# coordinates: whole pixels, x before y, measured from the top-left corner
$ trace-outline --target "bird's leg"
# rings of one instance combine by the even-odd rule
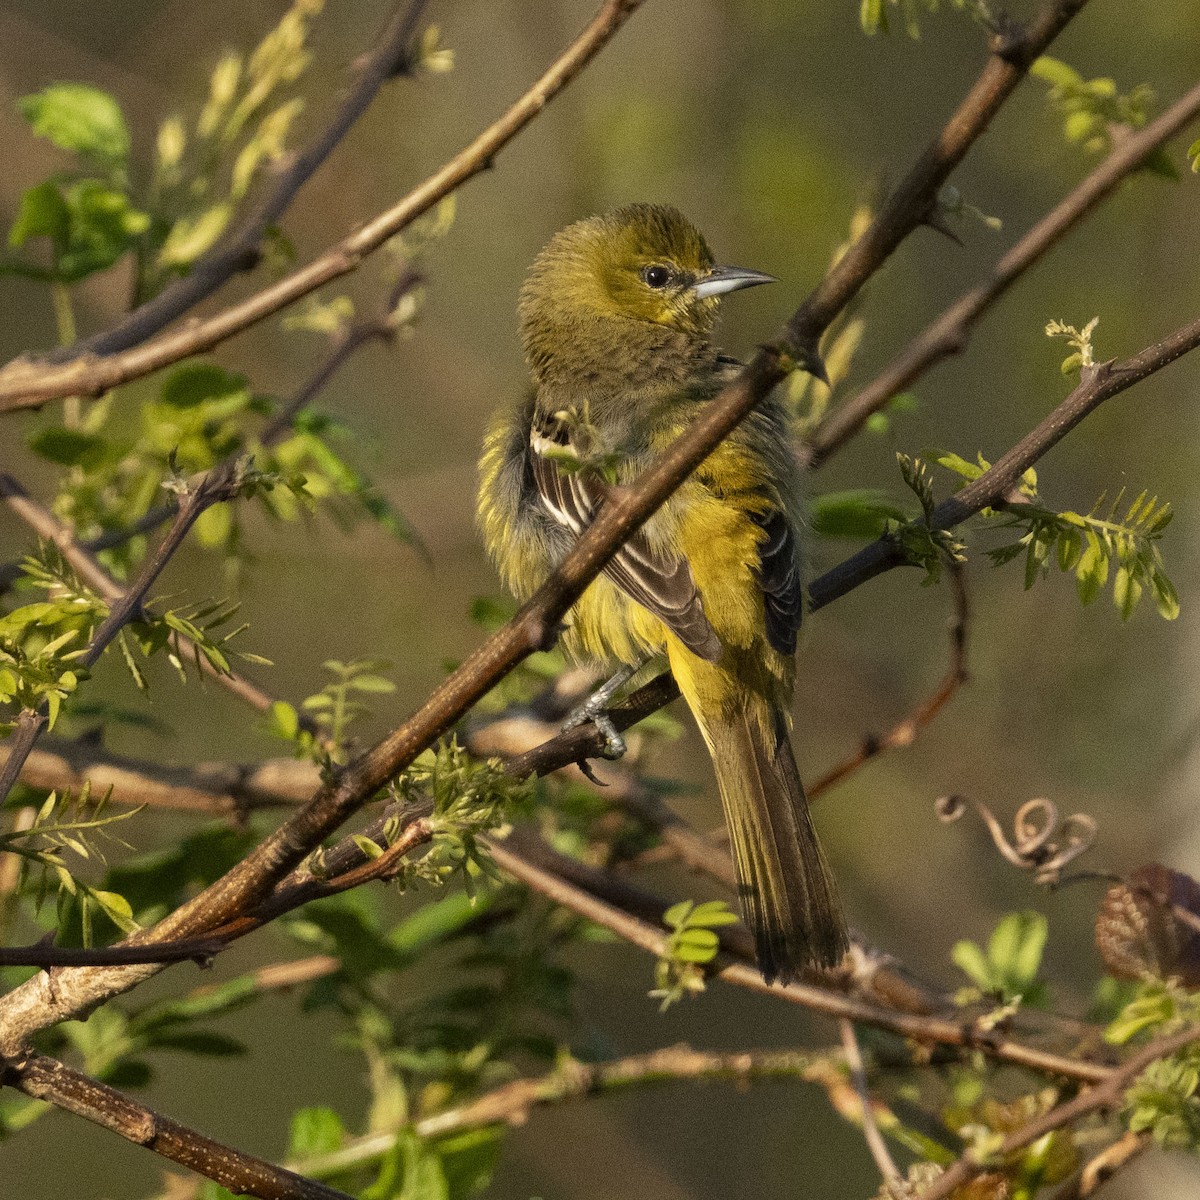
[[[605,710],[615,694],[640,670],[644,663],[640,662],[636,664],[623,666],[586,699],[571,710],[560,729],[564,732],[591,721],[606,738],[602,756],[611,760],[620,759],[627,751],[626,743]]]

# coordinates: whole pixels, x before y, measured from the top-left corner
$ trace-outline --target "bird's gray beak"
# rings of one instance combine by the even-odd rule
[[[701,299],[717,296],[745,288],[778,281],[776,277],[769,274],[733,266],[717,266],[707,275],[698,281],[693,287],[694,294]]]

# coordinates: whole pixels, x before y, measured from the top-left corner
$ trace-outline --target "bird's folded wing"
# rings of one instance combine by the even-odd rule
[[[721,644],[706,616],[687,561],[683,557],[665,555],[653,550],[643,531],[638,531],[622,546],[602,571],[628,596],[658,617],[693,653],[714,663],[721,657]],[[533,479],[543,505],[557,522],[578,535],[590,524],[608,492],[607,484],[585,469],[571,471],[560,469],[553,457],[534,444],[530,452]]]
[[[771,507],[759,512],[751,512],[751,517],[763,530],[765,535],[758,548],[759,563],[756,575],[764,596],[764,611],[768,640],[774,649],[789,657],[795,655],[798,633],[803,613],[803,590],[794,535],[790,522],[778,508]]]

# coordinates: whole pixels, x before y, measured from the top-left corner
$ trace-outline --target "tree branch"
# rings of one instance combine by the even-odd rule
[[[174,281],[111,328],[46,356],[47,363],[62,363],[88,356],[108,356],[139,344],[200,303],[237,274],[258,265],[263,238],[290,207],[297,194],[340,143],[387,81],[410,71],[412,43],[428,0],[401,0],[377,36],[373,48],[358,57],[354,65],[358,76],[326,127],[303,150],[287,152],[270,167],[271,184],[238,225],[192,265],[187,275]]]
[[[214,468],[192,484],[182,502],[172,526],[153,553],[144,561],[136,578],[130,586],[111,597],[108,614],[100,624],[78,662],[82,668],[89,671],[124,627],[138,616],[147,594],[200,515],[214,504],[231,497],[236,483],[236,465],[231,463],[223,467]],[[0,771],[0,803],[7,797],[38,737],[49,721],[47,704],[36,709],[23,709],[17,717],[6,760]]]
[[[409,1128],[421,1138],[434,1139],[477,1128],[504,1123],[518,1126],[526,1122],[534,1109],[636,1087],[657,1086],[677,1082],[731,1081],[739,1084],[761,1079],[808,1079],[816,1054],[793,1051],[743,1051],[722,1053],[695,1050],[683,1044],[607,1062],[587,1063],[571,1060],[542,1077],[515,1080],[455,1107],[414,1121]],[[390,1151],[403,1129],[376,1132],[352,1140],[334,1152],[293,1162],[294,1169],[319,1178],[375,1161]]]
[[[19,775],[22,782],[41,791],[78,794],[87,786],[95,798],[101,796],[118,805],[199,813],[242,821],[251,810],[294,806],[306,800],[320,783],[319,771],[313,763],[292,759],[270,759],[254,764],[211,763],[195,767],[166,767],[152,761],[117,755],[88,740],[50,739],[41,749],[32,751]],[[9,748],[0,743],[0,767],[9,759]]]
[[[1191,1027],[1156,1039],[1108,1074],[1106,1078],[1009,1134],[995,1152],[995,1158],[1002,1159],[1030,1145],[1041,1137],[1096,1112],[1119,1108],[1123,1102],[1124,1092],[1146,1067],[1200,1039],[1200,1028]],[[967,1155],[960,1158],[920,1194],[919,1200],[949,1200],[956,1190],[986,1168],[986,1163]]]
[[[0,473],[0,497],[41,539],[55,543],[82,581],[107,600],[117,600],[124,590],[95,556],[100,552],[122,544],[167,522],[179,512],[179,502],[173,499],[156,506],[126,528],[111,531],[82,543],[71,528],[36,500],[10,475]],[[374,341],[390,342],[397,332],[396,310],[402,298],[422,281],[418,273],[411,270],[404,272],[390,290],[382,311],[369,318],[356,320],[335,335],[326,356],[266,424],[256,440],[263,448],[276,446],[288,436],[298,415],[318,396],[355,351]],[[19,562],[0,566],[0,594],[22,574]],[[270,707],[271,699],[260,693],[253,699],[253,685],[242,683],[249,693],[244,695],[260,712]],[[217,465],[225,465],[247,449],[240,443]],[[209,669],[210,674],[224,681],[236,681],[237,677]]]
[[[216,314],[112,353],[87,353],[66,362],[14,360],[0,370],[0,412],[36,407],[51,399],[73,395],[96,397],[119,385],[208,350],[338,278],[355,271],[365,258],[455,190],[494,163],[496,155],[556,97],[587,65],[645,0],[606,0],[586,28],[550,68],[508,111],[470,144],[400,200],[307,265]]]
[[[1160,370],[1200,345],[1200,318],[1178,330],[1129,359],[1104,363],[1082,369],[1081,382],[1050,414],[978,478],[936,507],[930,523],[933,528],[949,529],[986,508],[998,505],[1010,495],[1026,469],[1038,461],[1077,425],[1104,402]],[[884,536],[826,573],[810,585],[810,610],[814,612],[880,574],[905,563],[897,540]]]
[[[950,664],[938,688],[897,723],[881,735],[869,735],[864,738],[859,749],[806,788],[809,800],[813,801],[878,755],[912,745],[923,728],[933,720],[957,693],[968,679],[966,654],[969,607],[964,571],[961,563],[948,564],[947,572],[954,600],[954,615],[950,624]]]
[[[732,961],[724,950],[712,968],[712,977],[753,991],[788,1001],[825,1015],[883,1029],[926,1045],[932,1043],[978,1050],[990,1057],[1044,1073],[1087,1082],[1106,1080],[1112,1067],[1062,1056],[1008,1038],[994,1030],[985,1030],[972,1021],[931,1014],[902,1012],[872,1004],[826,987],[811,984],[767,985],[758,969],[742,961]],[[536,863],[528,854],[528,840],[515,852],[502,841],[488,839],[488,849],[497,865],[520,882],[657,957],[664,955],[668,938],[664,929],[593,893],[555,872],[546,864],[571,864],[548,847],[540,846]],[[665,911],[666,901],[658,901],[658,913]]]
[[[119,1136],[213,1180],[234,1193],[251,1195],[264,1200],[352,1200],[345,1193],[223,1144],[146,1107],[128,1095],[72,1069],[54,1059],[31,1053],[19,1061],[6,1063],[0,1082],[37,1099],[45,1101],[112,1131]]]
[[[881,1133],[874,1114],[873,1104],[861,1051],[852,1021],[843,1017],[838,1022],[841,1039],[852,1082],[861,1106],[863,1134],[870,1153],[883,1179],[885,1192],[891,1190],[894,1195],[899,1195],[903,1179]]]
[[[810,466],[820,467],[858,431],[868,418],[937,363],[964,350],[976,323],[1009,288],[1104,200],[1156,150],[1200,114],[1200,84],[1142,129],[1126,135],[1097,167],[998,261],[987,279],[959,297],[918,335],[873,381],[822,421],[809,440],[807,449]]]

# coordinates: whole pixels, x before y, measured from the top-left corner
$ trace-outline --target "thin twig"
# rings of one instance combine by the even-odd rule
[[[1011,494],[1023,474],[1101,404],[1172,363],[1200,345],[1200,319],[1194,320],[1129,359],[1104,363],[1082,369],[1080,384],[1045,418],[983,474],[937,506],[929,524],[936,529],[952,528],[988,507],[995,507]],[[817,579],[810,586],[810,610],[815,611],[881,574],[905,563],[899,543],[887,535],[868,546]]]
[[[440,1138],[467,1130],[499,1124],[523,1125],[534,1109],[635,1087],[656,1086],[677,1082],[730,1081],[741,1083],[761,1079],[807,1079],[816,1055],[794,1051],[742,1051],[723,1053],[696,1050],[680,1045],[608,1062],[588,1063],[571,1060],[542,1077],[515,1080],[453,1108],[417,1120],[407,1127],[422,1138]],[[296,1171],[319,1178],[378,1160],[393,1148],[402,1129],[376,1132],[351,1140],[337,1150],[291,1163]]]
[[[919,704],[899,722],[881,735],[870,735],[863,739],[859,749],[806,788],[809,801],[815,800],[827,790],[854,773],[873,758],[883,753],[911,746],[921,732],[946,706],[968,679],[966,650],[969,608],[964,569],[960,563],[951,563],[947,571],[954,603],[954,615],[950,624],[950,663],[945,675],[936,690]]]
[[[1096,168],[998,261],[988,278],[959,297],[906,346],[872,382],[826,417],[808,441],[808,458],[813,467],[821,466],[864,425],[868,418],[937,363],[966,349],[973,327],[1007,290],[1105,199],[1156,150],[1200,114],[1200,84],[1142,129],[1128,134]]]
[[[1047,1134],[1067,1126],[1092,1113],[1117,1109],[1122,1105],[1125,1091],[1145,1068],[1200,1039],[1200,1029],[1192,1027],[1154,1040],[1109,1073],[1106,1078],[1009,1134],[995,1151],[994,1157],[1002,1159],[1023,1149]],[[919,1200],[948,1200],[956,1190],[985,1169],[985,1163],[969,1155],[960,1158],[920,1194]]]
[[[1080,1173],[1057,1190],[1051,1200],[1086,1200],[1091,1197],[1120,1170],[1127,1166],[1153,1145],[1153,1138],[1147,1133],[1136,1133],[1127,1130],[1114,1142],[1088,1161]]]
[[[758,968],[721,954],[712,969],[712,977],[763,994],[795,1003],[818,1013],[884,1029],[924,1044],[938,1044],[976,1049],[990,1057],[1044,1073],[1087,1082],[1106,1080],[1113,1069],[1104,1065],[1054,1054],[978,1027],[974,1022],[927,1014],[905,1013],[871,1004],[827,987],[796,983],[785,986],[766,984]],[[502,870],[553,901],[616,933],[619,937],[659,958],[666,952],[667,936],[663,928],[591,893],[542,864],[562,858],[547,848],[534,863],[523,844],[521,854],[510,851],[503,841],[491,839],[487,843],[493,859]]]
[[[207,508],[231,497],[236,484],[236,466],[231,464],[225,468],[215,468],[190,486],[171,527],[154,551],[143,563],[135,580],[111,600],[108,613],[93,634],[77,664],[88,671],[126,625],[138,617],[147,594],[196,521]],[[23,709],[15,721],[15,729],[8,746],[8,756],[0,772],[0,803],[7,797],[38,737],[49,722],[49,707],[45,703],[37,709]]]
[[[328,123],[303,150],[284,153],[269,169],[270,184],[242,220],[191,266],[187,275],[174,281],[111,328],[46,356],[45,364],[59,364],[111,355],[138,345],[204,300],[237,274],[258,264],[264,235],[284,215],[303,186],[332,153],[388,80],[408,72],[416,31],[428,0],[401,0],[377,36],[372,48],[355,59],[356,79]]]
[[[864,1139],[884,1181],[885,1188],[891,1190],[896,1197],[900,1196],[903,1178],[894,1161],[876,1121],[873,1109],[873,1104],[861,1051],[852,1021],[843,1017],[838,1022],[840,1036],[851,1079],[858,1096],[861,1108]]]
[[[55,544],[83,582],[95,592],[110,601],[121,596],[123,589],[96,557],[101,551],[114,548],[171,520],[180,509],[177,498],[157,505],[129,525],[81,542],[71,528],[35,499],[11,476],[0,473],[0,498],[42,539]],[[376,315],[354,321],[335,335],[328,353],[288,399],[276,411],[256,439],[258,446],[274,447],[289,435],[298,416],[323,390],[356,351],[373,341],[390,341],[397,331],[397,311],[401,300],[421,282],[420,274],[408,269],[391,288],[382,310]],[[262,693],[254,694],[254,685],[241,681],[243,696],[261,712],[270,707],[271,699]],[[0,566],[0,593],[7,589],[22,574],[19,562]],[[239,443],[217,465],[226,464],[247,450],[247,445]],[[223,677],[227,687],[235,684],[238,677],[230,675]],[[210,669],[209,673],[219,678],[224,674]]]
[[[112,1131],[124,1139],[193,1170],[237,1194],[246,1194],[266,1200],[352,1200],[345,1193],[243,1152],[151,1110],[128,1095],[44,1055],[30,1054],[17,1061],[6,1062],[0,1081],[36,1099],[43,1100]]]
[[[396,204],[364,224],[312,262],[216,314],[146,340],[143,332],[136,345],[110,353],[86,353],[67,362],[18,358],[0,369],[0,412],[39,406],[52,398],[74,395],[97,397],[119,385],[213,348],[325,285],[357,269],[368,256],[471,178],[493,165],[497,154],[538,115],[587,65],[645,0],[606,0],[590,23],[545,74],[491,126]]]

